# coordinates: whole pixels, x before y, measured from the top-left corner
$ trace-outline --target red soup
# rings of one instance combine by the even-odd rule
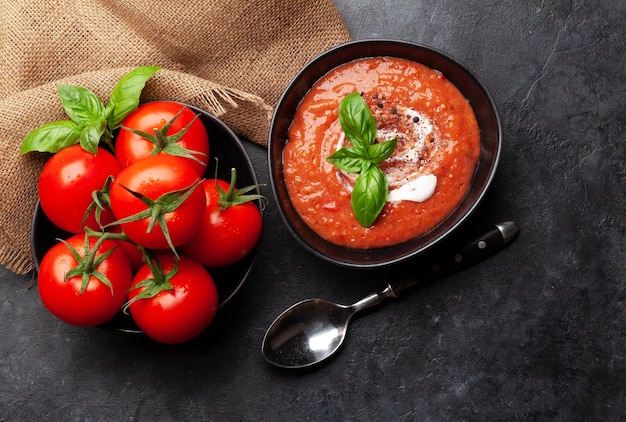
[[[360,59],[335,68],[318,81],[305,96],[297,109],[283,154],[284,177],[291,201],[301,217],[312,230],[331,243],[355,249],[371,249],[391,246],[410,240],[431,230],[452,212],[468,191],[480,153],[480,137],[478,125],[471,106],[456,87],[439,72],[421,64],[400,58],[380,57]],[[370,228],[361,227],[352,212],[350,198],[355,175],[343,173],[325,159],[347,143],[338,119],[338,106],[346,95],[355,91],[361,93],[376,120],[378,142],[398,138],[396,150],[380,167],[387,176],[389,187],[389,198],[380,215]]]

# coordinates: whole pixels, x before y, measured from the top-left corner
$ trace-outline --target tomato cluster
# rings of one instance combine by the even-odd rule
[[[88,151],[78,144],[64,147],[53,154],[42,170],[38,186],[41,208],[53,224],[73,235],[52,247],[45,255],[40,265],[38,283],[41,299],[45,307],[62,320],[74,325],[89,326],[103,324],[123,310],[128,311],[135,322],[149,337],[164,343],[180,343],[195,337],[209,326],[218,308],[218,293],[210,269],[231,265],[246,257],[256,245],[261,235],[262,224],[261,211],[252,201],[262,197],[248,193],[256,186],[236,189],[236,172],[233,168],[231,181],[204,178],[209,158],[209,139],[203,123],[194,112],[180,103],[161,101],[143,104],[125,117],[109,148],[98,146],[96,154]]]

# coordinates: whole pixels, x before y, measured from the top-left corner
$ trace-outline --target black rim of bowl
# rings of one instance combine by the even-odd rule
[[[186,104],[184,105],[199,115],[207,130],[209,136],[210,150],[210,158],[205,177],[212,178],[216,176],[229,182],[231,167],[237,167],[237,186],[241,187],[253,185],[257,186],[255,193],[260,194],[258,180],[252,163],[243,145],[235,133],[218,118],[199,108]],[[257,252],[258,246],[242,260],[232,265],[222,268],[208,269],[216,284],[219,296],[219,309],[228,304],[243,286],[251,271]],[[31,227],[30,247],[36,273],[39,273],[39,265],[45,254],[56,242],[56,238],[67,238],[70,234],[54,226],[46,216],[37,201]],[[142,333],[136,326],[129,316],[121,314],[101,326],[129,333]],[[262,212],[263,208],[261,201],[257,200],[255,204]]]
[[[479,205],[491,184],[500,160],[502,133],[501,124],[495,103],[483,83],[465,66],[450,56],[433,48],[411,42],[392,40],[365,40],[341,44],[319,55],[305,66],[290,83],[279,100],[271,122],[268,143],[268,159],[271,187],[282,218],[290,232],[305,249],[324,260],[343,267],[362,268],[378,268],[400,263],[418,255],[447,237],[465,221]],[[350,249],[333,244],[323,239],[309,228],[292,206],[286,187],[283,182],[282,151],[286,143],[293,114],[286,115],[284,109],[294,110],[313,84],[330,71],[340,65],[361,58],[382,56],[405,58],[425,65],[439,71],[459,89],[471,104],[479,124],[481,139],[481,153],[469,191],[454,211],[429,232],[417,238],[392,247],[368,250]]]

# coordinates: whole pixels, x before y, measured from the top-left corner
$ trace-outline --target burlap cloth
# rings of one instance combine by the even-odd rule
[[[159,65],[164,67],[148,81],[142,96],[142,100],[165,99],[182,101],[202,108],[218,116],[239,135],[265,146],[272,109],[287,84],[302,66],[322,51],[350,39],[340,14],[331,0],[290,0],[264,1],[222,0],[188,0],[182,3],[150,0],[0,0],[0,244],[0,263],[16,273],[25,274],[33,268],[29,244],[31,220],[36,201],[38,174],[48,155],[34,152],[20,157],[19,150],[22,140],[29,131],[47,122],[66,118],[56,93],[56,85],[61,82],[83,86],[93,90],[105,103],[117,79],[134,67],[145,65]]]

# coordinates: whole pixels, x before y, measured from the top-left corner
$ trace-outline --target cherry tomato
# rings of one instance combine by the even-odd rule
[[[135,273],[140,267],[144,265],[143,258],[143,252],[135,245],[127,241],[120,240],[118,242],[122,250],[123,250],[127,257],[131,266],[133,273]]]
[[[92,192],[102,189],[108,177],[118,175],[120,167],[114,156],[100,147],[95,155],[85,150],[79,145],[74,145],[61,150],[53,155],[45,164],[39,177],[38,188],[40,204],[44,212],[53,224],[67,232],[76,233],[82,231],[81,223],[86,212],[92,201]],[[97,230],[101,229],[96,221],[93,209],[85,222],[85,226]],[[111,210],[107,209],[102,211],[101,220],[102,225],[108,224],[114,220]]]
[[[148,264],[144,265],[138,272],[133,280],[129,296],[130,305],[129,310],[132,317],[140,329],[151,338],[162,343],[171,344],[181,343],[192,339],[204,331],[211,323],[216,313],[218,306],[218,293],[212,277],[204,267],[187,257],[181,256],[178,265],[177,273],[168,281],[171,286],[170,290],[162,290],[152,297],[132,301],[145,290],[145,286],[134,288],[137,284],[156,277]],[[174,267],[175,259],[173,254],[169,252],[158,254],[158,259],[164,273],[169,273]]]
[[[224,208],[218,202],[221,195],[217,188],[216,184],[220,186],[223,192],[227,192],[230,185],[225,181],[217,179],[208,179],[203,182],[203,186],[207,203],[202,222],[193,238],[180,248],[181,253],[190,257],[208,267],[223,267],[234,263],[242,259],[252,251],[258,242],[262,231],[262,217],[259,208],[252,202],[247,202],[229,205]]]
[[[111,288],[91,273],[88,279],[88,283],[84,287],[81,275],[70,276],[66,281],[66,274],[80,264],[65,243],[57,243],[45,254],[41,262],[38,277],[38,289],[43,305],[53,314],[67,323],[78,326],[91,326],[103,324],[115,316],[120,310],[127,298],[127,292],[132,280],[132,274],[130,265],[126,256],[114,240],[105,240],[98,248],[95,254],[97,259],[103,254],[112,249],[112,253],[95,266],[95,270],[103,275],[111,284]],[[65,241],[74,248],[82,259],[86,256],[84,234],[76,234]],[[90,251],[95,248],[96,239],[92,237],[88,241]]]
[[[165,101],[156,101],[141,105],[124,120],[115,143],[115,154],[121,166],[125,167],[140,159],[156,153],[178,154],[182,147],[196,159],[188,158],[200,177],[204,174],[209,158],[209,144],[207,132],[200,118],[190,109],[180,103]],[[125,128],[137,130],[150,135],[150,137],[144,137]],[[191,123],[179,140],[175,136]],[[164,128],[180,111],[181,113],[172,123],[169,128]]]
[[[121,248],[126,255],[130,263],[133,274],[142,266],[144,265],[143,256],[143,252],[133,243],[129,241],[121,240],[117,240]],[[106,229],[113,233],[122,233],[122,228],[118,225],[113,225]]]
[[[158,249],[166,249],[172,246],[178,246],[188,241],[195,233],[201,221],[205,207],[205,195],[200,186],[196,187],[187,198],[173,209],[171,195],[166,195],[178,190],[193,189],[194,184],[200,184],[200,180],[196,172],[186,159],[165,154],[160,154],[147,157],[123,169],[118,175],[111,186],[110,195],[111,207],[116,218],[121,220],[141,212],[149,214],[135,221],[122,223],[121,228],[132,241],[147,248]],[[129,190],[144,196],[150,200],[159,202],[160,211],[155,215],[150,215],[150,207],[139,198],[133,195]],[[170,245],[162,227],[169,232]],[[155,224],[150,228],[151,220]]]

